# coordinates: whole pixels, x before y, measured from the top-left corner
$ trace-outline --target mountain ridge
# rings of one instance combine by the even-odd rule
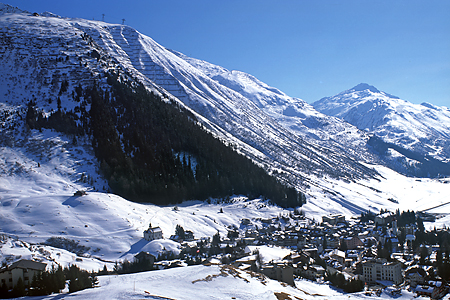
[[[396,145],[410,151],[416,152],[421,155],[431,157],[444,163],[450,162],[450,112],[448,108],[435,106],[431,104],[413,104],[407,101],[380,91],[374,87],[364,84],[360,84],[353,88],[342,92],[334,96],[322,98],[312,104],[316,109],[326,114],[340,118],[361,129],[374,134],[386,143]],[[446,174],[450,174],[450,167],[445,167]]]

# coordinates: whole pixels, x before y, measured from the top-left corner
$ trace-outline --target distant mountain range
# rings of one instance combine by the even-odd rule
[[[331,97],[324,98],[312,104],[317,110],[325,114],[340,118],[362,130],[375,134],[377,143],[377,149],[383,149],[385,156],[398,162],[402,161],[404,166],[408,165],[407,174],[414,174],[422,176],[436,176],[440,174],[449,174],[450,148],[450,110],[445,107],[438,107],[428,103],[414,104],[381,91],[370,85],[363,83]],[[415,173],[417,167],[423,168],[422,172]],[[375,145],[374,138],[371,143]],[[427,163],[432,165],[427,167]]]

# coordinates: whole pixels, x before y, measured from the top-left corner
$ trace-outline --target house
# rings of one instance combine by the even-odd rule
[[[147,252],[141,251],[136,255],[134,256],[136,261],[142,262],[145,261],[147,261],[152,267],[155,262],[156,259],[155,256]]]
[[[426,272],[422,269],[417,269],[417,270],[406,272],[405,273],[405,277],[409,282],[411,287],[415,288],[418,284],[420,284],[424,283],[424,280],[426,276]]]
[[[378,215],[375,217],[375,221],[374,221],[376,226],[381,226],[386,225],[392,222],[395,216],[393,213],[389,212],[385,212],[385,213]]]
[[[346,256],[345,252],[341,251],[337,249],[335,249],[328,254],[329,258],[337,261],[342,265],[344,265]]]
[[[429,281],[427,285],[418,285],[415,289],[417,296],[426,296],[431,298],[432,299],[440,299],[445,296],[448,292],[449,291],[449,287],[441,282],[439,281]]]
[[[160,227],[152,227],[150,223],[148,229],[144,231],[144,239],[148,241],[152,241],[157,239],[161,239],[163,238],[162,231]]]
[[[313,280],[315,280],[325,275],[325,270],[322,266],[316,265],[311,265],[309,266],[305,266],[300,268],[295,272],[305,278]]]
[[[1,285],[6,284],[8,289],[12,289],[17,283],[20,277],[26,287],[27,286],[32,283],[31,282],[34,276],[44,271],[46,267],[45,263],[38,262],[30,260],[20,259],[22,260],[17,261],[9,266],[4,268],[0,270],[0,277]]]
[[[339,223],[345,223],[345,216],[339,214],[335,214],[335,215],[324,216],[322,217],[323,223],[327,223],[331,225],[335,225]]]
[[[290,266],[284,263],[275,263],[273,264],[267,264],[263,265],[261,269],[261,273],[272,279],[287,283],[288,284],[292,286],[295,286],[293,276],[294,271],[293,267]]]
[[[352,237],[348,237],[343,240],[346,244],[347,249],[349,250],[353,250],[361,246],[364,246],[364,244],[358,236],[354,236]]]
[[[187,241],[193,241],[194,239],[194,234],[193,232],[189,230],[185,230],[185,236],[184,240]]]

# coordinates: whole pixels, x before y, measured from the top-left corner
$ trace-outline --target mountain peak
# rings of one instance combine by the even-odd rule
[[[0,3],[0,14],[7,13],[29,13],[28,11],[17,8],[19,7],[14,7],[10,5],[2,3]]]
[[[380,93],[380,91],[376,88],[375,87],[370,85],[366,83],[361,83],[351,89],[351,91],[360,91],[369,90],[376,93]]]

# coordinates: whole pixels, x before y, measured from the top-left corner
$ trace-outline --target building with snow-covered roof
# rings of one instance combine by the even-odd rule
[[[345,252],[337,249],[335,249],[326,255],[329,257],[329,258],[337,261],[341,264],[344,265],[346,256]]]
[[[352,250],[353,250],[361,246],[364,246],[364,244],[358,236],[354,236],[352,237],[347,237],[343,239],[343,243],[344,241],[346,244],[347,249]]]
[[[144,231],[144,238],[145,240],[150,241],[163,238],[162,231],[160,227],[152,227],[151,224],[150,224],[148,229]]]
[[[339,223],[345,223],[345,216],[339,214],[335,214],[335,215],[324,216],[322,217],[323,223],[327,223],[331,225],[335,225]]]
[[[288,284],[292,286],[295,286],[293,275],[294,275],[294,269],[290,266],[284,263],[274,263],[272,264],[266,264],[261,267],[261,272],[268,277],[272,279],[287,283]]]
[[[443,282],[437,281],[429,281],[427,285],[418,285],[415,289],[417,296],[426,296],[431,298],[432,299],[440,299],[446,295],[448,293],[449,289],[448,285],[441,283]]]
[[[387,225],[388,224],[392,222],[395,216],[392,212],[385,212],[385,213],[378,215],[375,217],[375,221],[374,221],[377,226]]]

